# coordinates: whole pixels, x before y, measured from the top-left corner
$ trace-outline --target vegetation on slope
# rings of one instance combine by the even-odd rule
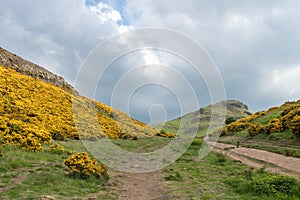
[[[295,137],[300,138],[300,100],[292,102],[288,102],[278,107],[274,107],[266,111],[261,111],[249,116],[230,123],[224,127],[221,131],[221,135],[226,135],[231,134],[245,130],[247,130],[249,136],[255,136],[259,134],[264,134],[269,135],[273,133],[283,133],[287,130],[292,133]]]
[[[189,113],[181,117],[167,122],[163,124],[163,131],[164,130],[169,131],[173,133],[177,132],[183,120],[188,123],[182,126],[190,128],[194,127],[198,129],[198,136],[204,136],[209,125],[213,125],[217,127],[223,126],[223,123],[218,122],[218,118],[232,118],[237,119],[248,116],[248,115],[252,114],[248,109],[246,105],[241,102],[234,100],[225,100],[212,105],[207,106],[202,108],[197,111]],[[212,116],[212,109],[213,107],[215,116],[212,118],[217,121],[211,121]],[[226,110],[226,116],[224,116],[224,110]],[[162,125],[156,125],[157,127]]]
[[[186,152],[177,160],[171,165],[164,170],[165,188],[166,199],[210,199],[229,200],[238,199],[267,200],[278,199],[295,200],[300,198],[300,180],[297,178],[266,172],[264,168],[258,169],[256,170],[237,161],[231,160],[222,154],[211,152],[203,159],[199,159],[199,150],[203,142],[203,139],[196,138]]]
[[[63,140],[67,138],[75,139],[86,138],[95,140],[102,137],[117,138],[128,138],[138,136],[155,136],[159,131],[131,118],[124,113],[103,104],[78,95],[73,95],[60,88],[25,75],[20,74],[11,69],[0,67],[0,125],[0,139],[2,144],[12,144],[25,150],[36,151],[40,151],[53,140]],[[73,117],[73,114],[80,118],[79,123],[80,131],[76,129]],[[90,119],[96,113],[98,124],[88,123]],[[76,113],[72,109],[72,102],[76,107]]]
[[[300,148],[299,144],[300,128],[300,123],[299,119],[300,113],[300,100],[292,102],[287,102],[280,106],[271,108],[266,111],[261,111],[247,117],[240,119],[229,124],[222,128],[217,131],[222,137],[218,141],[228,143],[235,144],[238,140],[242,146],[260,149],[282,154],[288,156],[300,157]]]

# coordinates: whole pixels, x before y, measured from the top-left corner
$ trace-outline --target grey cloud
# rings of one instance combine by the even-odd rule
[[[300,2],[295,0],[287,1],[244,1],[240,2],[236,1],[174,1],[168,0],[157,3],[150,1],[143,1],[133,0],[128,2],[126,12],[131,20],[134,27],[141,27],[150,26],[174,29],[187,35],[203,45],[211,56],[218,66],[223,76],[228,98],[236,98],[245,101],[254,111],[269,108],[267,107],[280,104],[285,101],[300,98],[300,93],[289,95],[287,92],[275,87],[266,92],[264,89],[270,79],[271,74],[276,70],[292,68],[296,66],[300,66],[300,40],[298,35],[300,35],[300,29],[298,25],[300,18],[299,10],[300,6]]]
[[[113,22],[109,22],[102,24],[99,23],[99,19],[85,5],[85,0],[70,1],[64,0],[56,0],[36,1],[32,0],[20,1],[16,0],[8,1],[0,0],[1,7],[0,18],[1,23],[0,30],[2,35],[0,39],[1,46],[39,64],[60,75],[63,75],[69,82],[74,83],[76,72],[82,61],[87,55],[92,48],[105,38],[117,33],[119,27]]]

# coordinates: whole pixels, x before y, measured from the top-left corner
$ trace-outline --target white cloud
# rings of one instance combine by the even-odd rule
[[[285,69],[277,69],[273,71],[270,75],[269,80],[265,81],[269,84],[265,84],[264,89],[264,90],[270,94],[274,93],[280,96],[284,95],[285,96],[290,99],[291,99],[295,100],[300,98],[300,83],[299,79],[300,75],[300,66],[295,66],[297,67],[292,67]]]
[[[143,57],[144,64],[148,65],[151,64],[160,64],[159,58],[158,57],[156,53],[154,52],[156,51],[148,50],[141,50],[140,52],[142,55],[142,59]]]
[[[110,6],[101,2],[97,3],[99,4],[93,6],[89,6],[90,10],[96,14],[100,20],[101,24],[103,24],[108,21],[118,22],[122,21],[122,18],[120,14],[117,10],[114,9]]]

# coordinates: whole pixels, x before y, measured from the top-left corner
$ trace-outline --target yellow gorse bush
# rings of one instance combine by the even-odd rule
[[[258,134],[263,133],[265,131],[264,126],[258,123],[255,124],[251,123],[250,122],[249,126],[248,130],[247,130],[250,136],[254,136]]]
[[[83,178],[87,178],[91,176],[95,176],[98,178],[103,175],[106,175],[107,173],[107,167],[102,163],[96,163],[98,162],[94,159],[93,161],[86,152],[82,152],[80,153],[75,154],[77,155],[72,155],[67,158],[64,162],[65,165],[70,169],[73,174],[77,174],[81,176]]]
[[[271,120],[270,120],[266,126],[265,127],[266,132],[269,133],[280,132],[284,130],[283,124],[282,123],[280,119],[276,118],[275,118]]]
[[[51,144],[49,148],[50,149],[46,149],[50,152],[59,152],[63,153],[65,150],[65,148],[60,144],[56,142],[52,144]]]

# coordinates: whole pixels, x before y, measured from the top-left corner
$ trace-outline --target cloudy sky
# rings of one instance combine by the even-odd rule
[[[223,80],[227,98],[240,100],[246,103],[253,112],[281,104],[286,101],[300,99],[300,25],[300,2],[296,0],[253,0],[249,1],[189,0],[182,1],[172,0],[155,1],[151,0],[102,0],[0,0],[0,46],[42,66],[53,72],[62,76],[71,84],[76,85],[76,78],[84,61],[92,50],[100,43],[118,34],[147,27],[153,27],[177,31],[201,45],[207,52],[217,67]],[[210,98],[205,80],[193,74],[188,63],[173,54],[158,50],[144,49],[124,55],[113,62],[99,83],[94,96],[98,100],[128,112],[132,116],[146,122],[156,123],[163,120],[177,117],[182,113],[179,107],[183,101],[189,103],[189,95],[184,99],[178,99],[175,88],[179,91],[182,86],[179,75],[184,75],[191,85],[196,94],[200,107],[210,103]],[[158,84],[139,86],[127,99],[126,87],[115,91],[117,82],[127,80],[122,85],[130,85],[136,83],[134,78],[121,79],[131,69],[131,76],[154,81]],[[170,68],[176,69],[178,73],[170,74]],[[160,80],[168,80],[163,86],[159,85]],[[127,107],[120,103],[113,102],[128,101]],[[192,111],[196,107],[192,107],[185,111]],[[84,88],[79,88],[80,92],[84,93]]]

